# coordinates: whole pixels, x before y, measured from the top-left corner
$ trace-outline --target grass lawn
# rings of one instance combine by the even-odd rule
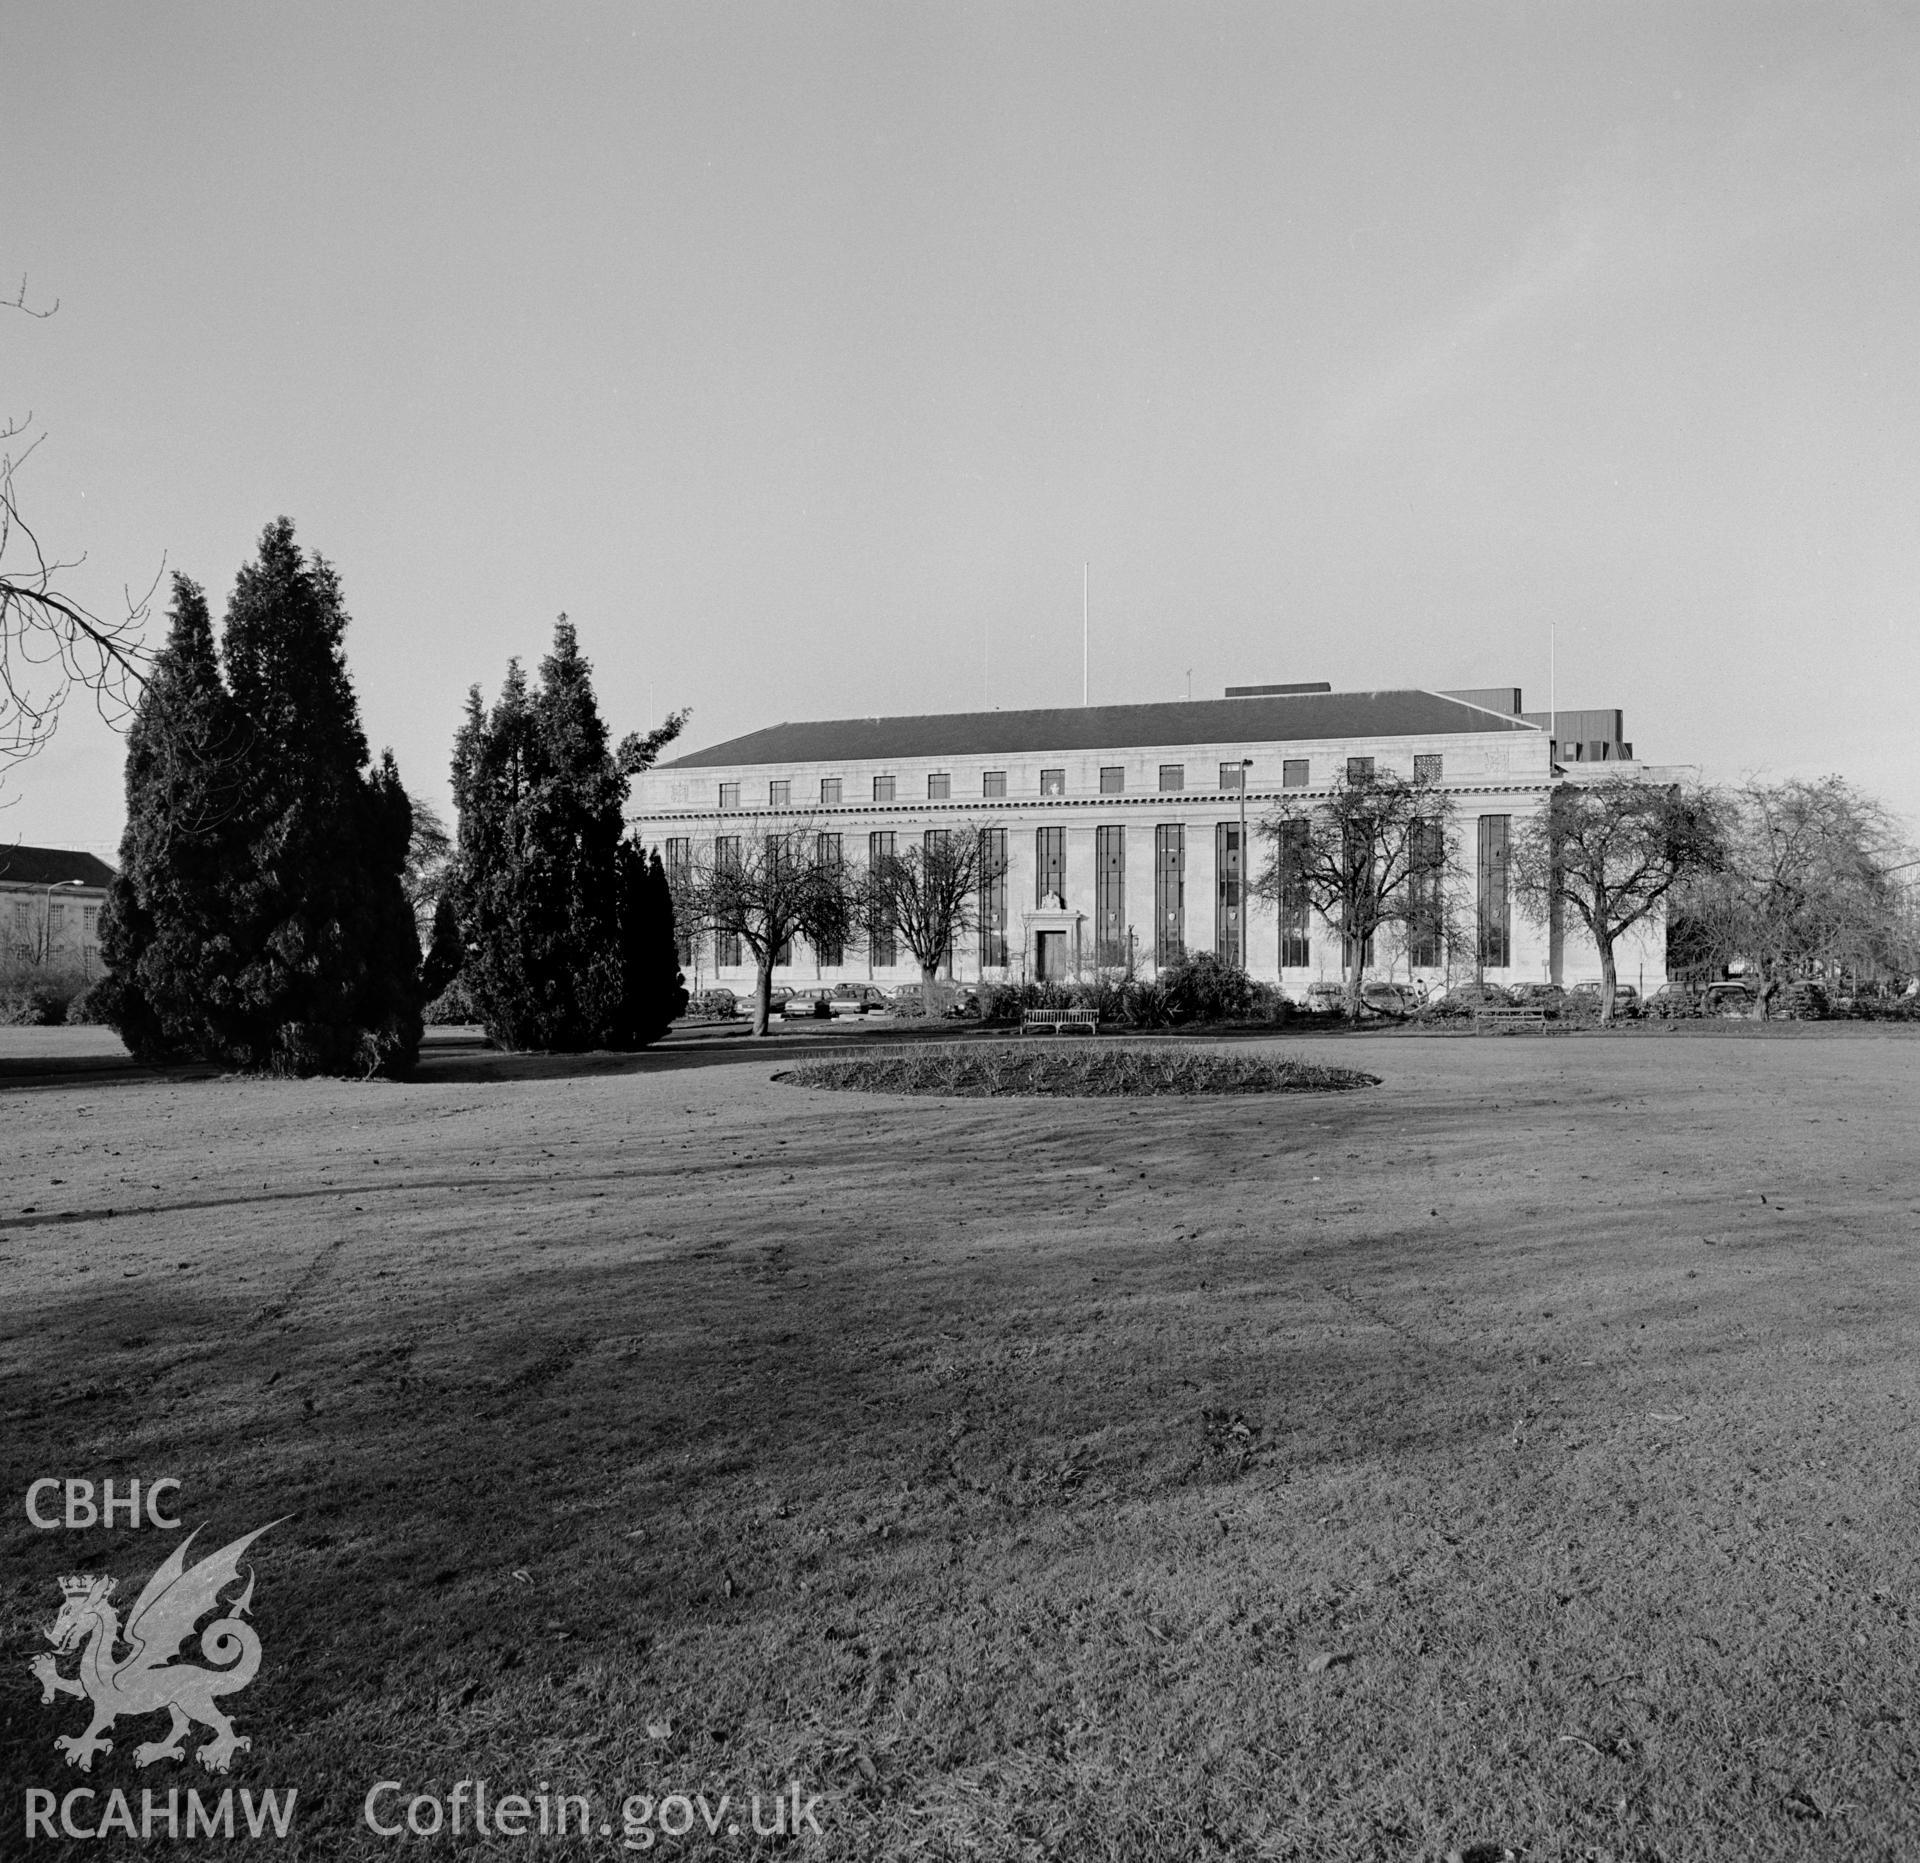
[[[621,1855],[621,1800],[731,1796],[718,1834],[658,1835],[654,1856],[1663,1859],[1920,1857],[1916,1609],[1920,1609],[1920,1037],[1806,1028],[1568,1037],[1280,1039],[1270,1052],[1378,1074],[1365,1092],[1166,1099],[905,1099],[774,1083],[793,1046],[714,1045],[572,1066],[441,1050],[410,1085],[156,1080],[121,1071],[0,1076],[0,1459],[0,1855],[103,1857],[135,1846],[19,1836],[25,1790],[128,1790],[298,1789],[293,1834],[273,1854],[310,1857]],[[261,1671],[226,1707],[252,1744],[219,1779],[188,1763],[133,1764],[163,1719],[122,1720],[88,1776],[53,1751],[87,1716],[28,1676],[68,1572],[114,1572],[125,1606],[180,1533],[34,1530],[21,1503],[31,1480],[173,1477],[197,1555],[287,1515],[250,1550]],[[370,1786],[399,1780],[379,1817],[481,1777],[500,1794],[589,1796],[593,1838],[376,1836],[361,1816]],[[745,1808],[794,1780],[822,1834],[754,1839]]]

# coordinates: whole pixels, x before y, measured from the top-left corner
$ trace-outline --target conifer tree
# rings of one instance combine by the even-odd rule
[[[229,1017],[236,953],[230,934],[228,898],[233,876],[245,859],[245,818],[251,767],[251,733],[220,678],[205,594],[184,575],[174,576],[169,640],[153,666],[128,733],[125,785],[127,814],[116,875],[102,916],[100,949],[110,977],[102,992],[104,1013],[136,1057],[149,1062],[188,1057],[232,1060],[234,1031]]]
[[[247,814],[249,859],[231,903],[234,939],[242,959],[233,979],[244,1064],[260,1071],[296,1074],[402,1072],[412,1065],[420,1041],[419,941],[403,884],[412,811],[389,752],[372,768],[342,650],[347,619],[337,576],[325,559],[303,555],[287,518],[265,527],[257,561],[242,568],[228,607],[223,647],[229,690],[251,726],[254,775]]]
[[[614,755],[592,689],[590,668],[564,615],[531,690],[517,661],[511,664],[499,702],[488,713],[475,687],[454,749],[453,786],[460,817],[454,886],[468,991],[492,1039],[509,1048],[570,1051],[644,1046],[664,1032],[679,975],[668,985],[657,978],[658,935],[646,922],[657,907],[641,855],[623,842],[627,771],[644,765],[680,728],[676,718],[644,740],[628,739]],[[664,938],[671,958],[672,925],[669,905]]]

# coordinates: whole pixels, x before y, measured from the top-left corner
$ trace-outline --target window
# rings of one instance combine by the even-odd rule
[[[1178,824],[1164,824],[1155,829],[1155,960],[1157,965],[1175,964],[1184,954],[1184,828]]]
[[[83,937],[87,942],[97,942],[97,932],[99,907],[87,904],[83,909]]]
[[[872,784],[872,800],[876,803],[891,803],[895,800],[896,780],[892,775],[874,776]]]
[[[842,805],[843,784],[841,777],[821,778],[820,789],[820,802],[822,806],[837,807]]]
[[[945,858],[951,831],[943,828],[931,828],[923,832],[922,896],[937,909],[944,898],[950,897],[948,890],[951,884],[952,866]],[[950,937],[939,960],[946,976],[950,979],[953,975],[954,953],[953,944]]]
[[[690,875],[692,864],[692,844],[690,838],[670,837],[664,843],[664,867],[671,894],[677,894]],[[690,931],[676,920],[676,943],[677,963],[685,965],[693,963],[693,939]]]
[[[1441,754],[1416,754],[1413,761],[1413,773],[1416,781],[1440,781],[1443,774],[1443,758]]]
[[[1216,824],[1216,953],[1223,964],[1243,969],[1242,920],[1243,903],[1241,880],[1242,858],[1240,827],[1236,821]]]
[[[793,846],[788,837],[770,836],[764,839],[762,846],[764,869],[770,876],[777,874],[784,859],[796,864],[802,850]],[[774,952],[772,960],[774,966],[790,966],[794,959],[791,937],[784,939]]]
[[[867,929],[871,968],[891,967],[897,960],[896,929],[891,919],[876,911],[870,914]],[[895,855],[896,840],[893,832],[876,831],[869,834],[869,869],[877,868]],[[892,778],[887,780],[891,789]]]
[[[743,940],[737,931],[721,930],[716,937],[716,967],[736,968],[744,964]],[[742,841],[739,835],[716,837],[714,861],[717,872],[736,872],[740,869]]]
[[[1309,783],[1309,764],[1307,759],[1285,759],[1283,763],[1283,788],[1306,788]]]
[[[1104,795],[1116,795],[1124,792],[1125,766],[1102,766],[1100,770],[1099,787],[1100,793]]]
[[[1376,761],[1371,757],[1349,757],[1346,761],[1346,779],[1349,784],[1363,784],[1373,781]]]
[[[791,780],[770,780],[768,788],[768,806],[772,809],[785,809],[791,806]]]
[[[1042,769],[1040,777],[1040,793],[1044,797],[1065,795],[1065,769]]]
[[[1004,829],[981,830],[979,896],[980,962],[982,969],[1005,966],[1008,962],[1007,941],[1007,835]]]
[[[1007,791],[1007,776],[1005,770],[984,771],[982,781],[982,798],[991,799],[1005,798]]]
[[[1414,825],[1409,874],[1409,910],[1406,934],[1407,957],[1411,968],[1435,968],[1442,963],[1443,911],[1441,885],[1445,862],[1445,829],[1440,822],[1419,822]]]
[[[1117,825],[1097,827],[1095,841],[1095,961],[1098,966],[1117,967],[1127,963],[1125,888],[1125,828]]]
[[[1235,791],[1243,789],[1246,785],[1246,770],[1239,761],[1220,763],[1219,768],[1219,788],[1224,791]]]
[[[737,810],[740,806],[740,784],[736,781],[719,783],[718,806],[720,810]]]
[[[1505,968],[1511,964],[1510,919],[1508,897],[1508,855],[1510,816],[1484,815],[1478,820],[1477,881],[1477,902],[1478,963],[1485,968]]]
[[[1308,824],[1302,820],[1281,822],[1277,850],[1280,925],[1279,962],[1282,968],[1305,968],[1311,963],[1308,931],[1309,901],[1305,872],[1308,844]]]
[[[932,773],[927,776],[927,800],[946,800],[950,798],[951,790],[951,773]]]
[[[1159,789],[1161,793],[1172,793],[1184,791],[1184,764],[1164,764],[1159,767]]]
[[[1036,833],[1036,905],[1044,904],[1049,897],[1056,897],[1064,903],[1066,871],[1065,828],[1040,828]]]
[[[815,838],[814,859],[820,869],[837,872],[843,866],[843,837],[837,833],[818,833]],[[838,941],[824,939],[817,942],[815,948],[818,961],[823,968],[841,966],[844,962],[844,948]]]

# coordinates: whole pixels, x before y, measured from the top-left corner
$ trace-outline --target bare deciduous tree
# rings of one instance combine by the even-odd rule
[[[159,575],[143,597],[126,596],[126,614],[113,618],[96,613],[73,593],[69,578],[84,559],[50,552],[21,508],[17,475],[39,443],[31,413],[0,424],[0,766],[31,758],[51,738],[66,700],[76,686],[90,693],[102,717],[117,729],[130,720],[152,653],[143,643],[142,632]],[[0,299],[0,306],[37,319],[52,315],[58,304],[39,311],[29,304],[24,280],[13,299]]]
[[[869,868],[864,916],[870,924],[890,926],[912,953],[921,970],[922,1004],[929,1016],[935,1011],[935,975],[958,941],[977,928],[982,886],[998,876],[980,829],[972,824],[926,830],[920,844],[877,858]]]
[[[1450,803],[1435,778],[1407,777],[1369,767],[1351,769],[1327,797],[1283,799],[1259,824],[1270,852],[1251,890],[1287,912],[1301,899],[1341,937],[1347,1016],[1357,1018],[1373,940],[1381,931],[1397,925],[1417,935],[1441,936]]]
[[[1616,775],[1595,784],[1555,788],[1545,811],[1528,821],[1516,834],[1510,856],[1509,883],[1522,908],[1538,923],[1548,923],[1558,912],[1571,911],[1592,937],[1601,965],[1600,1021],[1613,1021],[1616,989],[1615,946],[1629,931],[1651,918],[1681,878],[1715,869],[1724,857],[1719,814],[1711,795]]]
[[[773,968],[793,939],[800,936],[819,948],[843,948],[856,938],[864,901],[863,882],[839,857],[839,835],[823,833],[811,818],[787,818],[772,822],[755,822],[750,832],[717,836],[672,872],[676,921],[689,933],[738,943],[752,952],[757,972],[752,1011],[752,1034],[767,1033]]]
[[[1726,854],[1723,864],[1687,886],[1675,914],[1684,911],[1690,945],[1718,966],[1744,960],[1755,972],[1761,989],[1755,1008],[1763,1017],[1782,984],[1794,978],[1901,967],[1906,955],[1904,896],[1898,877],[1912,856],[1886,806],[1836,775],[1818,779],[1748,780],[1724,798]]]

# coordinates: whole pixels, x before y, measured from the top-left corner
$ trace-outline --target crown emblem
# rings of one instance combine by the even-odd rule
[[[57,1582],[64,1595],[70,1598],[84,1597],[92,1591],[98,1581],[91,1575],[62,1575]],[[109,1577],[105,1582],[103,1596],[112,1591],[118,1581]]]

